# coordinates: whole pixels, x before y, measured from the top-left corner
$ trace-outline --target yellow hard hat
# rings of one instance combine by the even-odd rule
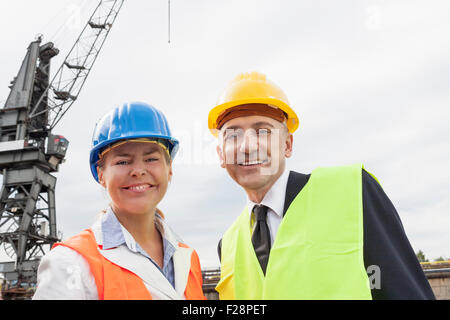
[[[217,119],[227,110],[237,106],[249,104],[258,104],[267,105],[278,108],[286,114],[287,118],[287,127],[290,133],[295,132],[299,125],[299,120],[296,114],[290,106],[286,94],[274,83],[267,79],[265,75],[257,72],[245,73],[240,74],[231,81],[218,100],[217,104],[210,112],[208,118],[208,127],[213,134],[217,137]]]

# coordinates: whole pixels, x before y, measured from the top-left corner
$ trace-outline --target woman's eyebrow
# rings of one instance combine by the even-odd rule
[[[113,154],[113,157],[132,157],[133,155],[134,154],[126,153],[116,153],[118,154]],[[159,152],[159,150],[157,149],[151,149],[153,150],[148,150],[144,152],[144,155],[148,155]]]
[[[116,153],[118,154],[113,154],[113,157],[130,157],[133,155],[126,153]]]
[[[158,149],[154,149],[156,150],[152,150],[144,152],[144,155],[150,155],[154,153],[160,153],[162,152]]]

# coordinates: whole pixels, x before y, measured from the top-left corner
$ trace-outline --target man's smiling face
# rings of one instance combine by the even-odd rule
[[[226,122],[220,130],[219,137],[219,143],[217,150],[222,167],[226,169],[230,176],[240,185],[246,190],[260,190],[269,189],[282,173],[285,167],[285,159],[291,156],[293,138],[283,123],[268,117],[259,115],[234,118]]]

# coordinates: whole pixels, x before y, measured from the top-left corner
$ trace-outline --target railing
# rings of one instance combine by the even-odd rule
[[[203,282],[203,289],[207,291],[213,291],[215,288],[220,278],[220,268],[206,268],[202,270]]]
[[[208,300],[218,300],[219,298],[218,294],[215,288],[217,284],[220,279],[220,268],[206,268],[202,270],[203,284],[203,291],[205,295]]]
[[[446,260],[444,261],[440,261],[426,262],[422,262],[420,263],[422,267],[424,270],[431,269],[437,269],[446,268],[450,268],[450,260]]]

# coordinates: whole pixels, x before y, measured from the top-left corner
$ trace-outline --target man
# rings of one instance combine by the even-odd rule
[[[359,165],[315,169],[310,175],[286,170],[285,163],[293,151],[293,133],[298,127],[299,121],[283,91],[263,75],[254,72],[240,75],[231,82],[221,97],[217,106],[211,110],[208,121],[210,130],[220,140],[217,149],[221,165],[247,193],[247,206],[224,235],[219,244],[219,257],[221,261],[221,278],[216,288],[221,299],[434,299],[434,295],[406,236],[398,214],[376,179]]]

